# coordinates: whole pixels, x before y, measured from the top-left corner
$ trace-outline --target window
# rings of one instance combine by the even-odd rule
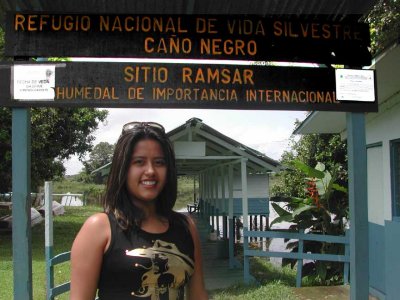
[[[391,145],[391,165],[392,197],[392,211],[393,219],[400,220],[400,139],[391,141],[390,147]]]

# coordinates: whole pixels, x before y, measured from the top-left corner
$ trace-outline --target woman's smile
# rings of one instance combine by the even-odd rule
[[[151,186],[156,184],[156,181],[142,181],[142,185],[143,184],[147,186]]]

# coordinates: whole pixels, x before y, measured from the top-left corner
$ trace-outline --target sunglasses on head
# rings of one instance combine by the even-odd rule
[[[124,125],[122,131],[123,132],[125,132],[133,129],[138,127],[143,128],[149,127],[160,130],[164,133],[165,133],[165,129],[164,128],[161,124],[154,122],[137,122],[133,121],[135,122],[130,122]]]

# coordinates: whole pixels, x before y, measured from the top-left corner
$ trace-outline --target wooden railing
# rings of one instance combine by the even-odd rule
[[[55,296],[62,294],[70,290],[70,282],[66,282],[56,286],[54,284],[54,267],[59,264],[66,262],[70,260],[70,251],[59,254],[60,255],[53,256],[53,214],[52,207],[53,199],[52,186],[52,182],[45,182],[45,247],[46,269],[46,300],[53,300]]]
[[[45,248],[46,270],[46,300],[54,300],[56,296],[68,292],[70,289],[70,281],[62,283],[56,286],[55,287],[54,280],[54,267],[59,264],[65,263],[70,261],[71,253],[70,251],[63,252],[55,256],[53,254],[53,212],[52,210],[53,196],[63,196],[80,197],[84,194],[52,194],[52,182],[45,182],[45,191],[44,195],[45,199]],[[84,203],[85,206],[85,200]]]
[[[296,286],[301,288],[303,260],[331,261],[336,262],[344,262],[344,284],[348,284],[349,280],[350,254],[350,248],[349,250],[350,241],[348,230],[345,236],[320,235],[316,234],[306,234],[302,231],[298,233],[293,232],[271,231],[252,231],[244,230],[243,234],[244,238],[244,281],[247,283],[252,280],[252,276],[250,275],[249,258],[252,257],[277,257],[293,259],[297,259],[297,267]],[[249,249],[248,244],[248,238],[277,238],[298,240],[298,252],[266,251]],[[303,253],[304,241],[314,241],[338,244],[345,244],[345,249],[344,254],[331,254],[309,253]]]

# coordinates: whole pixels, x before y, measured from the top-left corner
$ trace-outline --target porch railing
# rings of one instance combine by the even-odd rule
[[[298,232],[266,231],[254,231],[244,230],[243,234],[244,240],[243,246],[244,248],[244,281],[247,283],[251,281],[252,277],[250,274],[249,259],[251,257],[278,257],[298,260],[297,261],[296,287],[301,287],[302,279],[302,274],[303,260],[313,260],[324,261],[343,262],[344,264],[344,272],[343,276],[344,280],[344,284],[348,284],[349,280],[350,256],[350,251],[349,247],[350,243],[349,231],[346,231],[346,236],[319,235],[317,234],[307,234],[302,231]],[[248,238],[281,238],[291,240],[298,240],[298,252],[293,252],[271,251],[249,249]],[[344,254],[331,254],[309,253],[303,253],[304,245],[304,241],[314,241],[338,244],[344,244],[345,248]]]

